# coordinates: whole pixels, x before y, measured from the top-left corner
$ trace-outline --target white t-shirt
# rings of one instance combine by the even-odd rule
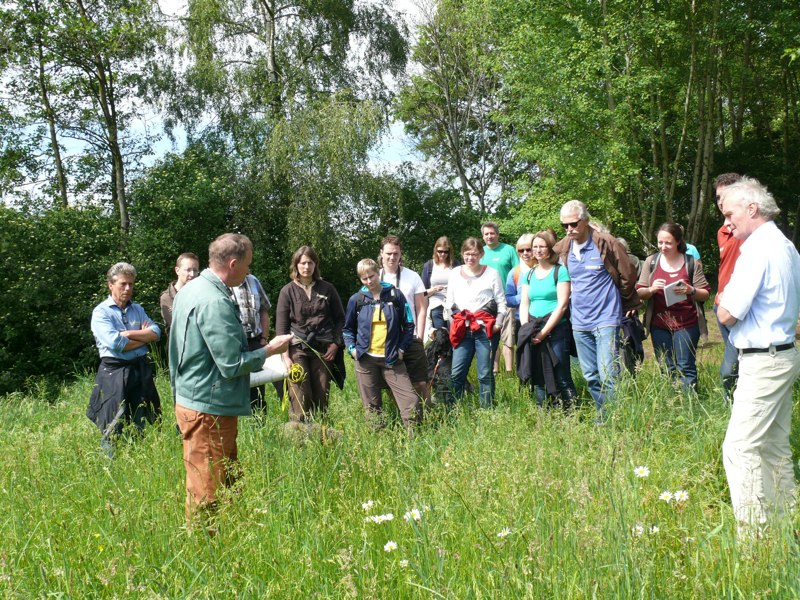
[[[486,268],[480,276],[464,276],[461,266],[452,271],[449,278],[445,309],[445,316],[449,319],[453,305],[459,310],[468,310],[473,313],[479,310],[492,300],[496,302],[498,311],[497,318],[498,330],[507,310],[504,286],[501,282],[499,272],[492,268]]]
[[[390,274],[381,269],[380,272],[381,281],[392,284],[403,293],[410,308],[415,325],[417,324],[416,307],[416,294],[424,294],[425,288],[420,276],[413,270],[405,268],[400,268],[397,274]]]
[[[447,287],[449,278],[453,268],[443,265],[436,264],[432,267],[430,280],[431,286],[443,285]],[[429,295],[429,308],[432,309],[444,305],[446,298],[446,289],[445,291],[437,292]]]

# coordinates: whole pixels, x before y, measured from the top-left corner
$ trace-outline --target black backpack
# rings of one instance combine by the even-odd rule
[[[370,299],[362,293],[360,293],[356,302],[356,316],[357,318],[363,306],[379,304],[382,299]],[[390,293],[390,302],[394,304],[396,310],[402,319],[402,306],[399,298],[396,292],[396,287],[392,286]]]
[[[561,266],[560,263],[555,263],[553,271],[553,276],[554,282],[557,287],[558,284],[558,273]],[[526,285],[530,285],[531,280],[534,269],[532,267],[527,274],[526,281]]]

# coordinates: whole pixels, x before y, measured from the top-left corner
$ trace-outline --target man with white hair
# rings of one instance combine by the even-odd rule
[[[619,339],[621,322],[625,313],[635,312],[641,304],[635,289],[636,271],[628,258],[625,248],[611,235],[590,226],[588,209],[583,202],[572,200],[562,206],[559,217],[567,235],[553,247],[568,270],[572,284],[570,304],[573,333],[581,369],[601,420],[605,403],[613,392],[619,369]]]
[[[719,248],[719,264],[717,281],[718,285],[717,296],[715,297],[714,312],[717,313],[720,299],[732,274],[739,256],[739,250],[743,241],[735,238],[729,229],[727,223],[723,223],[717,233],[717,240]],[[725,347],[723,358],[720,368],[720,376],[723,388],[723,394],[726,400],[730,401],[738,376],[738,352],[729,339],[730,329],[717,319],[719,328]],[[726,187],[741,180],[742,176],[737,173],[723,173],[715,178],[714,183],[715,195],[718,209],[722,212],[721,192]]]
[[[800,304],[800,256],[791,241],[786,238],[773,221],[780,211],[768,190],[755,179],[743,177],[737,182],[726,186],[720,191],[723,217],[732,235],[742,242],[738,260],[720,301],[717,314],[719,321],[730,328],[730,340],[738,350],[739,373],[730,420],[723,445],[723,461],[729,485],[734,513],[739,523],[739,533],[748,537],[758,533],[769,520],[788,514],[794,503],[795,482],[790,441],[793,384],[800,373],[800,356],[794,342]]]

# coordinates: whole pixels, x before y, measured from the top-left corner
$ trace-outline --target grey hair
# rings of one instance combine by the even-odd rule
[[[209,245],[209,263],[220,266],[233,259],[243,260],[248,253],[253,251],[253,247],[252,243],[248,237],[242,234],[234,233],[227,233],[219,236]]]
[[[107,281],[113,284],[120,275],[130,275],[135,281],[137,277],[137,273],[134,266],[126,262],[118,262],[111,267],[107,272]]]
[[[723,187],[720,192],[723,201],[733,202],[743,206],[750,204],[755,204],[758,209],[758,213],[767,220],[774,220],[781,212],[773,196],[764,185],[754,178],[744,176],[737,182]]]
[[[628,253],[630,253],[630,248],[628,243],[625,239],[621,237],[617,237],[616,239],[622,246],[626,251]]]
[[[580,220],[585,220],[589,218],[589,214],[587,206],[582,202],[578,200],[570,200],[563,205],[560,211],[561,216],[577,212]]]

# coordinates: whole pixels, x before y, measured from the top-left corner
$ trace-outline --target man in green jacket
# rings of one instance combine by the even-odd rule
[[[230,485],[235,478],[232,469],[237,460],[237,445],[238,417],[251,414],[249,394],[249,373],[261,369],[267,355],[284,352],[292,338],[291,335],[278,336],[262,348],[250,351],[238,316],[238,307],[232,297],[230,288],[241,284],[249,271],[253,250],[251,241],[242,234],[223,234],[209,246],[209,268],[181,289],[175,297],[169,348],[170,374],[176,406],[176,418],[182,435],[186,473],[186,515],[189,522],[199,508],[214,508],[218,485]]]

